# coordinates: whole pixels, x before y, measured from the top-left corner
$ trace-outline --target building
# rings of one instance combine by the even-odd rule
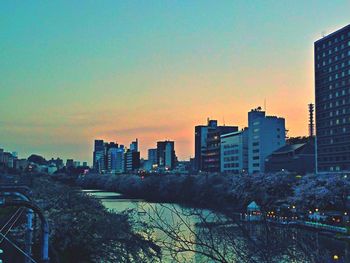
[[[221,151],[220,155],[221,161],[221,167],[220,171],[223,173],[229,173],[236,174],[243,173],[248,171],[248,130],[244,128],[244,130],[236,132],[225,134],[220,136],[220,143]]]
[[[3,164],[4,162],[4,151],[1,147],[0,149],[0,164]]]
[[[138,170],[140,167],[140,153],[138,150],[138,139],[137,139],[130,144],[130,148],[126,151],[125,156],[125,171],[128,172],[132,172]]]
[[[16,169],[22,171],[26,171],[24,170],[28,167],[29,163],[27,159],[17,159],[15,163],[15,167]]]
[[[157,149],[149,149],[148,152],[148,161],[149,161],[151,165],[156,165],[158,164]]]
[[[174,145],[174,141],[170,141],[166,140],[167,141],[161,141],[157,142],[157,161],[158,167],[161,167],[170,170],[174,169],[176,164],[176,158]]]
[[[265,171],[265,161],[266,157],[279,148],[285,145],[285,137],[286,133],[285,126],[285,119],[274,116],[266,116],[264,110],[263,112],[259,106],[258,108],[251,110],[248,114],[248,169],[249,173],[256,173]]]
[[[350,24],[318,40],[314,43],[315,93],[316,122],[317,166],[317,172],[324,172],[335,171],[339,172],[346,171],[350,171]]]
[[[72,159],[67,159],[66,162],[66,167],[67,169],[74,168],[74,160]]]
[[[217,120],[212,120],[208,119],[207,125],[203,125],[195,126],[195,147],[194,168],[196,171],[219,172],[220,170],[220,136],[225,134],[238,131],[238,127],[234,126],[218,126]]]
[[[202,170],[203,164],[203,159],[202,152],[206,149],[207,145],[207,138],[208,130],[211,128],[215,128],[217,125],[217,121],[208,119],[208,121],[207,125],[203,125],[195,126],[195,149],[194,166],[196,171]]]
[[[93,159],[93,169],[100,173],[105,171],[106,169],[106,158],[105,144],[103,140],[95,140],[94,144]]]
[[[299,174],[303,174],[312,173],[315,171],[315,147],[314,143],[311,138],[310,141],[305,143],[292,144],[288,144],[278,149],[266,158],[265,163],[265,172],[278,172],[283,171],[294,172]]]
[[[108,147],[106,159],[107,159],[107,167],[106,172],[114,174],[117,173],[121,173],[125,172],[125,150],[123,145],[118,146],[118,144],[109,144],[109,147]]]
[[[208,120],[208,128],[206,132],[205,146],[201,144],[201,155],[200,170],[207,172],[220,172],[220,160],[221,162],[220,153],[221,149],[220,148],[220,136],[226,134],[238,131],[238,126],[218,126],[216,120]]]

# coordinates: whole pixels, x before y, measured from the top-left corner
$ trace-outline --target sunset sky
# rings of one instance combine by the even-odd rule
[[[139,139],[142,156],[147,157],[146,149],[155,147],[157,140],[171,139],[175,141],[176,152],[180,160],[187,159],[194,154],[194,126],[206,123],[207,116],[216,119],[221,123],[243,127],[247,125],[247,111],[263,104],[266,97],[267,114],[285,117],[289,136],[307,135],[307,104],[314,101],[313,64],[313,42],[322,36],[350,23],[350,1],[345,0],[319,1],[304,0],[280,1],[234,1],[184,1],[18,1],[0,1],[0,148],[10,151],[17,151],[20,157],[26,157],[33,152],[48,157],[72,158],[91,163],[93,140],[97,138],[113,141],[126,145],[135,138]]]

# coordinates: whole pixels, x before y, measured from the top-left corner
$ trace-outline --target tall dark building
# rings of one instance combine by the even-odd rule
[[[96,171],[101,172],[105,170],[106,168],[105,161],[106,163],[105,152],[105,145],[103,140],[95,140],[94,144],[93,159],[93,167]]]
[[[195,126],[195,152],[194,163],[194,167],[196,171],[202,170],[203,164],[203,159],[202,152],[206,149],[207,145],[207,140],[208,130],[211,129],[216,129],[217,125],[217,121],[215,120],[209,120],[208,118],[208,122],[207,125],[203,125]]]
[[[130,144],[130,148],[126,151],[125,156],[125,171],[128,172],[133,172],[139,169],[140,167],[140,153],[138,150],[138,139],[137,139]]]
[[[314,46],[315,68],[315,87],[316,109],[316,126],[317,148],[317,164],[318,172],[341,171],[350,171],[350,24],[333,33],[315,42]]]
[[[171,170],[175,168],[176,156],[175,154],[174,141],[159,141],[161,142],[157,142],[157,153],[158,165],[159,167],[163,167]]]
[[[195,169],[198,171],[216,172],[220,172],[220,136],[224,134],[239,131],[237,126],[217,126],[217,120],[208,120],[207,126],[201,125],[195,127]]]

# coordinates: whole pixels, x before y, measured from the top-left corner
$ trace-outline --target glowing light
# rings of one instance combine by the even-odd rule
[[[338,260],[339,258],[339,256],[338,255],[334,255],[333,258],[334,260]]]

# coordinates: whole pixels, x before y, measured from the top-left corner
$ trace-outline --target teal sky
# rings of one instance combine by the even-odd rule
[[[246,125],[247,113],[251,108],[261,105],[266,97],[268,114],[285,117],[290,136],[307,135],[307,103],[313,102],[313,42],[327,33],[350,23],[350,1],[298,1],[261,1],[101,1],[4,1],[0,3],[0,146],[10,151],[18,151],[20,156],[26,157],[31,153],[41,154],[47,157],[70,157],[91,162],[93,140],[97,138],[116,141],[127,145],[134,138],[139,138],[141,146],[141,155],[145,156],[147,148],[154,147],[157,140],[172,139],[176,141],[176,150],[181,160],[193,155],[193,125],[205,123],[207,116],[242,127]]]

